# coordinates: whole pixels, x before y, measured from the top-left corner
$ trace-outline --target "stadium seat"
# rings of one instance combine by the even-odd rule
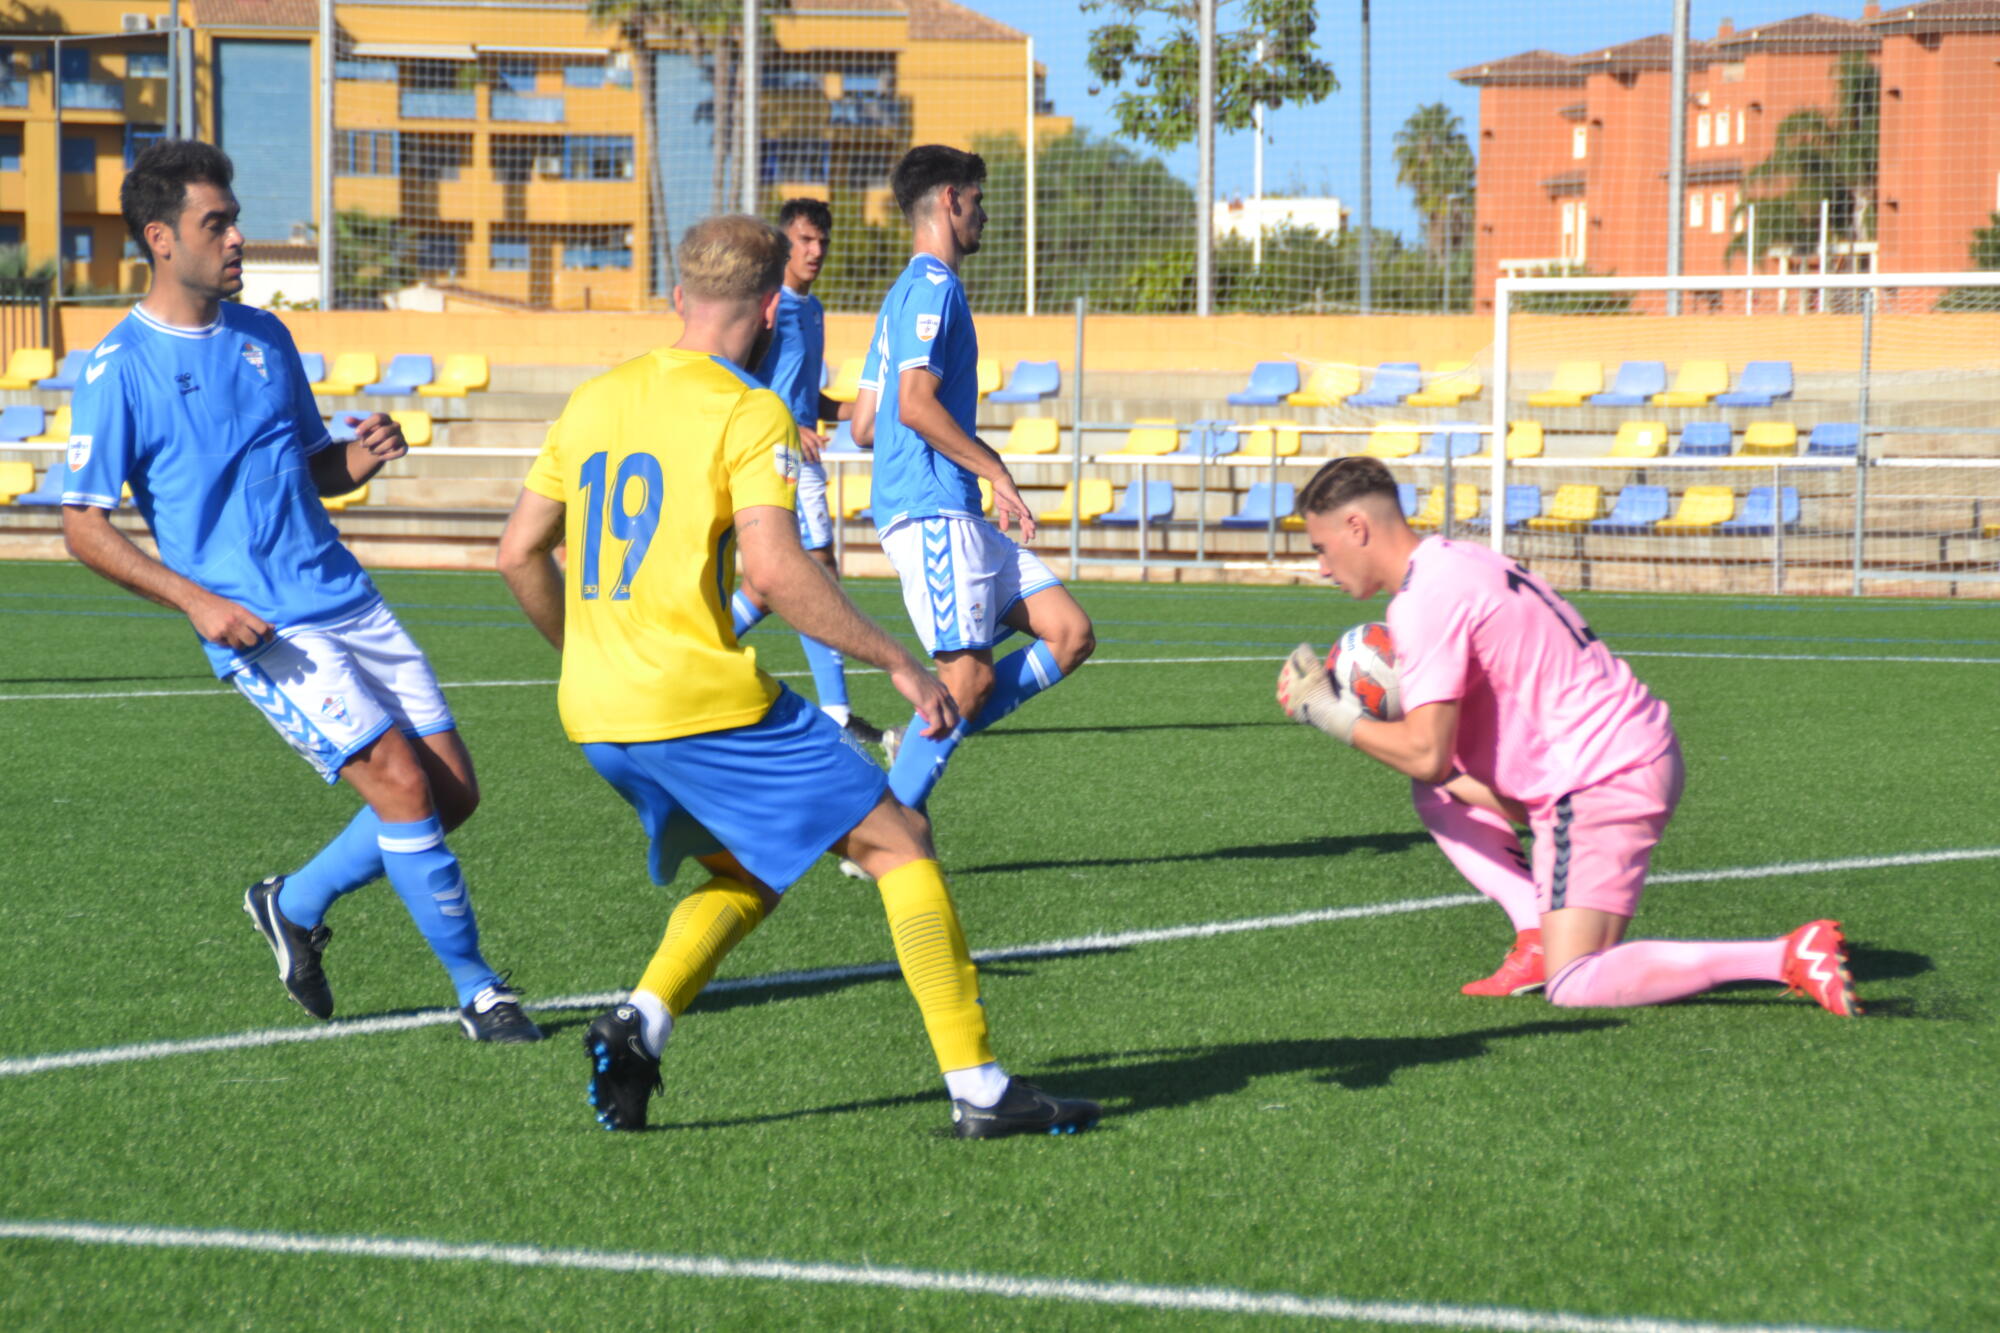
[[[406,444],[413,448],[429,446],[434,439],[433,419],[428,411],[416,410],[404,410],[389,413],[390,418],[402,427]]]
[[[831,383],[822,390],[823,396],[837,403],[851,403],[856,400],[859,390],[859,382],[865,358],[848,358],[840,363]]]
[[[868,515],[872,501],[872,482],[870,474],[864,473],[857,474],[842,472],[838,478],[838,499],[831,499],[836,484],[833,477],[829,476],[829,491],[832,507],[842,520],[854,520]]]
[[[1536,531],[1582,532],[1602,514],[1602,489],[1595,484],[1566,484],[1559,487],[1543,515],[1528,520],[1527,528]]]
[[[1591,531],[1636,533],[1651,531],[1654,525],[1668,518],[1671,504],[1667,487],[1660,485],[1627,485],[1620,492],[1609,516],[1596,520],[1589,525]]]
[[[1219,520],[1219,526],[1225,529],[1263,529],[1292,513],[1295,507],[1296,491],[1292,483],[1270,483],[1258,482],[1248,487],[1238,511]]]
[[[40,405],[18,404],[0,409],[0,443],[19,443],[42,433],[47,419],[47,413]]]
[[[1531,421],[1513,421],[1510,426],[1506,441],[1506,457],[1510,460],[1541,457],[1545,449],[1545,433],[1542,423]],[[1490,461],[1490,453],[1482,447],[1481,451],[1473,456],[1469,461]]]
[[[38,487],[34,490],[18,494],[14,498],[13,503],[19,506],[40,506],[51,507],[60,505],[67,472],[65,467],[59,465],[46,468]],[[129,498],[129,485],[121,492],[121,498]]]
[[[1854,457],[1858,453],[1860,434],[1858,425],[1854,423],[1821,423],[1814,426],[1809,436],[1805,452],[1807,457]]]
[[[49,348],[17,348],[11,353],[4,376],[0,374],[0,389],[28,390],[41,380],[52,377],[55,373],[55,365],[52,353]]]
[[[1483,439],[1478,427],[1471,423],[1446,423],[1425,435],[1423,446],[1417,456],[1427,458],[1468,458],[1479,452]]]
[[[1666,389],[1666,375],[1664,361],[1629,361],[1621,364],[1610,390],[1589,397],[1589,404],[1595,406],[1638,406],[1647,403],[1652,397]]]
[[[72,433],[72,408],[66,404],[51,414],[43,431],[29,438],[28,443],[51,445],[66,445]]]
[[[38,381],[35,387],[43,391],[72,391],[76,388],[78,379],[83,373],[90,354],[88,350],[76,350],[66,354],[54,376]]]
[[[1736,536],[1763,536],[1772,534],[1774,526],[1773,487],[1759,486],[1750,491],[1735,516],[1716,526],[1716,533]],[[1778,520],[1788,529],[1796,526],[1800,518],[1800,498],[1795,487],[1781,487],[1779,491]]]
[[[1247,427],[1233,426],[1235,448],[1227,454],[1210,456],[1232,461],[1262,458],[1297,456],[1301,450],[1301,427],[1295,423],[1263,421]]]
[[[1185,447],[1172,457],[1187,459],[1218,459],[1236,451],[1239,440],[1239,429],[1234,422],[1213,420],[1191,422],[1187,432]]]
[[[441,370],[434,381],[418,386],[417,395],[439,397],[465,397],[469,392],[487,389],[490,383],[490,367],[486,355],[477,353],[453,353],[446,356]]]
[[[1080,513],[1081,522],[1090,523],[1108,512],[1113,508],[1112,487],[1109,480],[1100,478],[1086,478],[1081,481],[1080,506],[1078,502],[1079,490],[1077,483],[1066,483],[1055,508],[1036,515],[1037,523],[1049,525],[1067,525],[1077,521]]]
[[[1142,502],[1146,524],[1153,525],[1170,521],[1173,516],[1176,498],[1172,483],[1165,481],[1147,481],[1142,495],[1140,483],[1136,480],[1127,484],[1122,500],[1116,508],[1098,517],[1096,521],[1099,525],[1135,527],[1139,524]]]
[[[1055,361],[1018,361],[1005,387],[994,392],[989,397],[989,401],[995,403],[1031,403],[1055,396],[1060,390],[1059,364]]]
[[[326,375],[326,364],[323,354],[316,352],[301,352],[300,357],[301,365],[309,384],[316,384],[324,380]]]
[[[1422,391],[1422,377],[1420,364],[1413,362],[1399,363],[1381,363],[1366,390],[1349,398],[1347,405],[1355,407],[1401,405],[1410,395]]]
[[[1617,459],[1650,459],[1664,456],[1667,451],[1667,433],[1664,424],[1659,422],[1626,422],[1620,426],[1614,439],[1610,457]]]
[[[976,381],[978,395],[982,400],[1001,387],[1001,374],[998,359],[990,357],[980,357],[976,364]]]
[[[993,513],[994,505],[992,483],[981,477],[978,481],[978,488],[981,499],[981,513],[989,516]]]
[[[1539,407],[1562,406],[1580,406],[1591,396],[1603,390],[1602,366],[1594,361],[1573,361],[1559,363],[1550,388],[1530,395],[1527,400],[1529,405]]]
[[[1123,446],[1105,457],[1155,457],[1175,453],[1179,447],[1179,434],[1175,420],[1168,418],[1139,418],[1128,433]]]
[[[1011,455],[1045,455],[1057,452],[1060,444],[1060,434],[1057,420],[1047,417],[1025,417],[1012,422],[1004,448],[1000,452]]]
[[[1540,486],[1529,484],[1508,484],[1505,495],[1504,521],[1508,530],[1517,530],[1542,513],[1542,498]],[[1483,531],[1490,521],[1488,517],[1474,517],[1464,521],[1465,528],[1474,531]]]
[[[365,483],[355,490],[339,495],[322,495],[321,499],[325,508],[332,511],[341,511],[353,506],[365,504],[368,500],[369,486]]]
[[[1990,539],[1995,538],[2000,538],[2000,522],[1985,524],[1982,530],[1983,537]]]
[[[1408,519],[1409,526],[1418,531],[1436,530],[1442,526],[1444,511],[1444,487],[1440,484],[1430,488],[1416,514]],[[1468,483],[1456,483],[1453,488],[1453,519],[1455,524],[1466,522],[1476,517],[1480,511],[1480,492],[1476,485]]]
[[[349,418],[359,419],[358,415],[353,413],[335,413],[326,423],[330,439],[337,443],[348,443],[355,439],[358,433],[355,425],[350,423]]]
[[[1337,407],[1361,389],[1361,377],[1358,369],[1350,365],[1331,363],[1317,363],[1299,392],[1287,395],[1284,401],[1290,406],[1317,407]]]
[[[367,395],[413,395],[421,385],[428,383],[433,379],[435,370],[433,358],[424,354],[399,354],[393,357],[387,370],[377,382],[365,384],[360,392]]]
[[[0,461],[0,505],[11,505],[17,496],[32,492],[35,487],[35,473],[32,463],[20,460]]]
[[[1732,488],[1727,486],[1692,486],[1685,491],[1674,515],[1655,524],[1654,530],[1659,533],[1678,534],[1706,533],[1733,516],[1735,509],[1735,496]]]
[[[1745,428],[1741,452],[1747,456],[1790,456],[1797,452],[1797,427],[1790,422],[1755,422]]]
[[[1407,396],[1406,405],[1429,407],[1457,407],[1464,399],[1477,397],[1483,388],[1479,370],[1468,362],[1448,362],[1440,365],[1438,374],[1418,392]]]
[[[1277,405],[1301,388],[1298,366],[1292,361],[1266,361],[1255,364],[1245,389],[1229,395],[1227,401],[1232,405]]]
[[[1651,401],[1656,406],[1694,407],[1707,406],[1714,397],[1727,391],[1729,386],[1727,364],[1722,361],[1702,360],[1683,363],[1671,388],[1653,395]]]
[[[1414,516],[1420,508],[1419,488],[1415,483],[1399,482],[1397,487],[1399,507],[1406,520]]]
[[[1379,424],[1371,431],[1364,453],[1372,457],[1387,460],[1403,458],[1416,454],[1421,446],[1422,427],[1414,423],[1392,423]]]
[[[1719,395],[1713,401],[1714,406],[1770,407],[1774,400],[1791,398],[1794,389],[1793,370],[1790,361],[1752,361],[1747,364],[1736,389]]]
[[[379,363],[373,353],[338,353],[326,379],[312,384],[311,388],[314,393],[332,396],[350,396],[360,393],[362,386],[376,382],[380,377]]]
[[[1732,452],[1732,430],[1727,422],[1692,422],[1684,427],[1674,452],[1674,456],[1726,456]]]
[[[838,421],[831,423],[821,422],[822,427],[831,427],[825,431],[826,443],[823,453],[850,454],[862,452],[852,439],[851,423],[847,421]]]

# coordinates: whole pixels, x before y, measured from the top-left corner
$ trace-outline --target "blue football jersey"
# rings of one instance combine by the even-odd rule
[[[756,379],[776,392],[798,424],[817,431],[825,339],[823,306],[815,296],[797,293],[781,287],[770,346],[755,372]]]
[[[97,344],[74,395],[63,504],[114,509],[126,484],[157,543],[162,563],[214,594],[234,601],[273,625],[280,635],[353,614],[380,599],[378,591],[332,527],[309,471],[309,456],[331,443],[291,337],[279,319],[265,312],[225,301],[216,322],[197,330],[169,326],[136,307]],[[203,641],[216,675],[226,676],[257,656]]]
[[[919,367],[939,377],[939,400],[966,434],[975,434],[978,347],[970,313],[959,277],[941,262],[922,254],[914,256],[885,299],[877,324],[880,385],[875,442],[872,505],[879,530],[905,518],[945,516],[980,517],[982,508],[976,475],[932,448],[919,434],[899,421],[899,383],[902,372]]]

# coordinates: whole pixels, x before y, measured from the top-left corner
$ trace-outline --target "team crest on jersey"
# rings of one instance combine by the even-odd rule
[[[67,462],[69,469],[73,472],[81,471],[90,460],[94,436],[86,434],[76,434],[69,437],[67,449]]]
[[[339,695],[328,695],[323,699],[319,710],[323,716],[338,724],[346,724],[351,720],[344,697]]]
[[[253,343],[246,342],[242,349],[242,354],[247,363],[263,378],[268,380],[268,374],[265,355],[263,349]]]
[[[935,313],[921,313],[916,316],[915,325],[915,332],[918,339],[923,342],[933,341],[941,325],[941,316]]]
[[[788,443],[781,442],[773,447],[774,466],[779,476],[790,484],[797,484],[800,466],[799,456]]]

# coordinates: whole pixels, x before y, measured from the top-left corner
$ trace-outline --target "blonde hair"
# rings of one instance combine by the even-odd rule
[[[687,295],[700,300],[724,301],[757,300],[780,287],[789,255],[789,240],[782,232],[761,219],[745,214],[725,214],[704,219],[685,231],[678,253],[679,281]]]

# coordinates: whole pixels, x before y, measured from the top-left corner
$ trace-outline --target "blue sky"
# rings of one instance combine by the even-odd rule
[[[1450,71],[1539,47],[1570,54],[1672,30],[1672,0],[1373,0],[1372,17],[1374,222],[1414,238],[1420,229],[1408,193],[1394,183],[1393,135],[1412,110],[1424,103],[1442,100],[1461,116],[1470,138],[1477,129],[1477,90],[1451,80]],[[1281,109],[1266,115],[1266,192],[1335,194],[1353,211],[1359,192],[1359,0],[1320,0],[1318,37],[1323,57],[1332,65],[1342,88],[1317,106]],[[1048,93],[1058,111],[1097,133],[1113,130],[1112,90],[1092,97],[1086,59],[1089,29],[1107,15],[1083,13],[1072,0],[962,0],[970,7],[1035,36],[1037,60],[1048,69]],[[1858,18],[1860,2],[1815,5],[1811,0],[1693,0],[1690,33],[1695,39],[1712,38],[1722,17],[1731,17],[1738,29],[1813,11]],[[1249,133],[1217,137],[1217,188],[1222,196],[1251,192],[1253,145]],[[1175,172],[1193,184],[1198,168],[1191,145],[1167,157]],[[1227,31],[1237,7],[1223,0],[1217,25]]]

